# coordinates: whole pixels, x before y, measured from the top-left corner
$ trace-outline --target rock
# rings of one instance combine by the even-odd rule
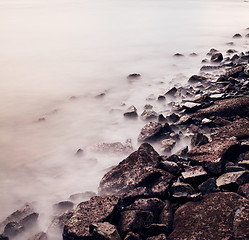
[[[137,110],[135,107],[136,106],[131,105],[133,106],[131,106],[125,111],[123,115],[126,117],[138,117]]]
[[[167,238],[165,234],[160,234],[156,236],[153,236],[146,239],[148,240],[167,240]]]
[[[244,74],[247,76],[249,76],[249,65],[247,65],[244,69]]]
[[[244,71],[244,67],[242,66],[236,66],[238,67],[234,67],[226,71],[225,75],[228,77],[238,77],[240,73]]]
[[[138,233],[128,232],[124,239],[125,240],[142,240],[139,235]]]
[[[140,117],[142,120],[152,120],[158,118],[158,115],[155,111],[150,109],[145,109],[147,110],[144,110]]]
[[[159,114],[158,118],[158,122],[163,123],[167,121],[167,120],[164,116],[163,114]]]
[[[203,195],[200,193],[196,193],[194,194],[193,194],[189,196],[189,200],[195,202],[199,201],[203,199]]]
[[[237,33],[232,37],[235,38],[242,38],[242,35],[238,33]]]
[[[138,79],[142,76],[140,74],[136,73],[132,73],[131,75],[130,73],[127,77],[127,79],[134,80],[134,79]]]
[[[21,224],[17,222],[10,222],[5,226],[3,234],[4,233],[6,235],[10,237],[14,237],[19,234],[23,232],[24,232],[24,226]]]
[[[97,196],[98,195],[94,192],[90,191],[85,191],[87,192],[79,193],[78,193],[70,195],[69,199],[73,201],[77,201],[76,202],[80,201],[84,201],[88,200],[93,197]]]
[[[233,44],[234,46],[234,42],[229,42],[225,44],[232,46]]]
[[[153,215],[152,213],[148,211],[132,210],[128,210],[126,211],[122,211],[118,219],[118,228],[122,236],[123,235],[130,231],[138,231],[150,226],[153,222]]]
[[[107,173],[105,174],[100,183],[99,188],[99,195],[115,193],[120,194],[127,193],[127,191],[132,190],[132,191],[138,187],[142,187],[146,191],[156,191],[153,187],[157,186],[160,179],[164,178],[164,184],[165,190],[169,183],[174,177],[173,175],[162,170],[156,169],[156,167],[160,160],[159,154],[155,151],[151,145],[147,143],[142,143],[138,150],[138,151],[133,152],[130,156],[121,162],[115,167]]]
[[[173,213],[170,202],[167,199],[165,202],[165,205],[159,216],[159,218],[158,223],[163,224],[167,227],[168,228],[166,228],[164,233],[170,234],[169,233],[171,232],[173,224]]]
[[[249,178],[249,172],[245,171],[241,171],[239,172],[232,172],[226,173],[220,176],[216,181],[216,186],[223,190],[237,191],[238,187],[248,182]]]
[[[201,82],[201,83],[206,81],[208,79],[206,77],[198,75],[194,75],[190,77],[188,81],[189,83],[194,84],[192,83],[197,83]]]
[[[182,107],[182,108],[187,110],[187,112],[193,112],[200,108],[201,106],[201,104],[200,103],[190,102],[186,102],[180,106]]]
[[[149,198],[147,199],[138,199],[132,204],[126,207],[125,210],[139,210],[152,212],[154,219],[153,217],[153,222],[158,222],[158,219],[159,215],[162,211],[165,205],[165,202],[157,198]]]
[[[178,114],[173,113],[169,115],[169,117],[168,115],[166,119],[170,122],[176,123],[175,122],[179,121],[180,117]]]
[[[173,88],[168,88],[163,91],[160,95],[161,96],[175,96],[175,95],[177,92],[177,88],[175,87],[171,87]]]
[[[205,144],[209,142],[207,137],[203,134],[201,133],[195,133],[191,140],[191,145],[194,146],[200,146]]]
[[[158,166],[159,168],[164,170],[174,175],[175,175],[179,172],[180,168],[180,167],[176,162],[165,160],[164,160],[160,162]]]
[[[101,223],[94,223],[90,225],[89,230],[89,231],[92,235],[94,240],[121,240],[121,238],[115,226],[111,224],[108,222],[105,222]]]
[[[194,53],[190,53],[189,56],[194,56],[192,57],[199,56],[197,54],[193,52]]]
[[[224,67],[222,65],[220,66],[215,66],[211,65],[213,66],[207,65],[205,65],[201,67],[200,71],[213,71],[218,70]]]
[[[58,212],[62,213],[68,210],[72,210],[74,206],[74,203],[70,201],[62,201],[64,202],[60,202],[58,203],[53,205],[54,210]]]
[[[173,57],[184,57],[184,55],[179,53],[177,53],[173,55],[175,56]]]
[[[246,183],[240,186],[239,187],[237,193],[246,198],[249,199],[249,183]]]
[[[174,227],[173,232],[169,235],[168,239],[171,240],[200,239],[204,240],[217,239],[248,239],[249,233],[249,229],[246,227],[249,223],[249,201],[235,193],[212,193],[204,196],[202,201],[194,202],[189,202],[177,209],[174,219]]]
[[[190,124],[194,121],[193,120],[192,117],[188,115],[185,115],[181,117],[178,122],[174,123],[177,125]]]
[[[218,52],[214,53],[213,53],[211,57],[211,62],[217,63],[222,61],[223,60],[223,56],[222,53]]]
[[[47,240],[48,238],[46,233],[45,232],[41,232],[28,239],[29,240]]]
[[[210,50],[206,55],[211,56],[215,53],[220,52],[216,49],[213,48],[211,49]]]
[[[184,172],[181,173],[183,178],[184,182],[191,184],[193,186],[197,186],[207,179],[207,172],[200,166],[195,166],[191,167],[187,167]]]
[[[228,54],[232,54],[238,52],[234,49],[229,49],[225,52]]]
[[[214,140],[214,141],[193,149],[188,152],[188,159],[192,164],[197,165],[201,165],[204,169],[212,174],[216,175],[221,174],[224,169],[225,163],[225,162],[230,160],[232,157],[233,161],[235,156],[239,154],[237,148],[238,150],[238,142],[233,140],[223,140],[225,141]]]
[[[203,195],[211,193],[219,191],[218,190],[216,184],[216,180],[214,178],[210,178],[198,186],[198,189]]]
[[[195,193],[195,191],[193,187],[189,184],[180,182],[175,182],[175,184],[174,182],[170,188],[170,193],[172,198],[174,199],[178,199],[183,197],[184,199],[191,195]]]
[[[175,146],[176,142],[174,139],[168,138],[170,139],[165,139],[161,141],[161,151],[164,152],[170,152],[173,148]]]
[[[245,171],[246,169],[245,168],[233,165],[226,165],[225,169],[225,173],[234,172]]]
[[[176,156],[177,155],[184,158],[186,157],[188,150],[189,152],[188,146],[186,146],[182,148],[176,152]]]
[[[223,127],[218,130],[212,135],[212,138],[213,140],[218,139],[228,139],[232,137],[236,137],[238,140],[245,139],[249,137],[249,120],[245,118],[241,118]]]
[[[141,129],[140,135],[139,133],[138,140],[139,142],[146,141],[153,141],[159,138],[164,131],[165,129],[161,123],[155,122],[151,122],[147,124]]]
[[[234,98],[221,100],[217,100],[212,106],[202,109],[198,110],[197,112],[190,115],[190,119],[197,118],[203,118],[213,116],[225,117],[229,117],[238,115],[243,117],[244,116],[248,116],[249,114],[249,98],[247,97],[237,97],[239,98]]]
[[[76,153],[74,154],[79,157],[83,155],[84,154],[84,150],[80,148],[81,149],[78,149]]]
[[[2,234],[0,234],[0,240],[9,240],[9,239],[6,235]]]
[[[249,34],[246,34],[245,37],[248,38],[249,38]]]
[[[168,232],[168,226],[164,224],[152,223],[154,224],[152,224],[148,227],[143,230],[143,233],[148,236],[154,236],[159,234],[163,234],[167,232]]]
[[[110,221],[112,217],[120,198],[114,195],[106,196],[100,197],[101,196],[94,197],[88,201],[80,203],[77,207],[73,215],[66,223],[64,228],[63,237],[64,240],[79,239],[88,239],[91,235],[89,231],[89,226],[93,223],[97,223],[106,221]]]

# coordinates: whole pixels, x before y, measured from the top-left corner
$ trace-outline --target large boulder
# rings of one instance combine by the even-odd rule
[[[114,195],[105,196],[101,197],[100,196],[94,197],[88,201],[80,203],[77,207],[73,215],[66,223],[64,228],[63,237],[64,240],[93,239],[92,235],[89,231],[89,227],[92,223],[96,223],[108,221],[111,221],[119,201],[119,197]]]
[[[151,145],[147,143],[142,143],[138,150],[134,152],[124,160],[111,170],[105,174],[100,183],[98,191],[100,195],[116,193],[114,194],[122,194],[126,193],[130,190],[134,190],[138,187],[142,187],[146,191],[155,192],[160,189],[160,184],[165,188],[164,192],[168,186],[169,182],[173,179],[173,175],[165,171],[156,168],[160,160],[159,154],[155,151]],[[163,180],[163,183],[160,181]]]
[[[204,196],[203,200],[196,202],[189,202],[180,207],[175,213],[174,220],[173,232],[169,235],[168,240],[174,240],[199,239],[205,240],[216,239],[249,239],[249,230],[248,226],[249,222],[249,201],[235,193],[220,193],[212,193]]]
[[[193,149],[188,152],[188,158],[191,163],[195,165],[201,165],[207,171],[215,175],[222,173],[226,161],[233,160],[235,160],[235,156],[239,154],[238,150],[239,146],[237,141],[233,140],[226,140],[222,141],[216,140],[201,146]]]

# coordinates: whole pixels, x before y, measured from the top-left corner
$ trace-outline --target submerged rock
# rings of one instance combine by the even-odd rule
[[[223,56],[222,53],[218,52],[214,53],[213,53],[211,57],[211,62],[213,62],[217,63],[222,61],[223,60]]]
[[[123,115],[126,117],[138,117],[137,111],[136,107],[132,105],[133,106],[131,106],[125,111]]]
[[[237,33],[232,37],[235,38],[242,38],[242,35],[238,33]]]
[[[41,232],[28,239],[29,240],[47,240],[48,238],[46,233],[45,232]]]

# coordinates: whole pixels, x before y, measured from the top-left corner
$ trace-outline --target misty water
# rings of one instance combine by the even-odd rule
[[[168,102],[158,102],[154,100],[145,100],[153,93],[155,97],[164,89],[178,83],[184,84],[190,76],[199,72],[201,61],[212,46],[224,52],[229,48],[226,43],[235,40],[231,37],[238,32],[245,36],[248,25],[249,2],[239,0],[219,0],[213,1],[191,0],[54,0],[0,0],[0,176],[0,221],[26,202],[35,202],[40,215],[39,230],[46,231],[52,204],[68,199],[71,194],[87,191],[97,191],[100,179],[109,168],[122,160],[128,155],[98,154],[88,150],[90,146],[100,141],[109,142],[124,142],[131,137],[134,150],[138,147],[137,136],[145,122],[139,119],[133,121],[123,118],[123,112],[131,105],[135,105],[141,115],[144,104],[152,104],[155,111],[162,113],[166,116],[169,112]],[[240,51],[248,51],[248,40],[243,38],[235,41],[234,48]],[[142,77],[135,81],[128,81],[126,77],[131,73],[140,73]],[[84,149],[84,155],[79,156],[74,155],[79,148]],[[185,55],[181,58],[172,57],[177,52]],[[197,57],[189,56],[193,52],[197,53]],[[95,97],[103,93],[103,97]]]

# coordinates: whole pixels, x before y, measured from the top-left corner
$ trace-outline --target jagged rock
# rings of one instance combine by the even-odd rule
[[[156,194],[156,190],[160,183],[160,180],[164,179],[165,183],[161,186],[166,190],[170,181],[175,177],[172,175],[162,170],[156,169],[156,167],[160,160],[159,154],[155,151],[151,145],[147,143],[142,143],[138,150],[138,151],[133,152],[130,156],[121,162],[115,167],[106,174],[102,179],[100,183],[99,190],[99,195],[115,193],[119,194],[126,193],[130,190],[132,191],[138,187],[142,187],[147,194],[152,193]]]
[[[247,76],[249,76],[249,65],[247,65],[244,69],[244,74]]]
[[[171,115],[167,116],[167,118],[166,119],[171,122],[175,123],[175,122],[179,121],[180,117],[178,114],[172,113]]]
[[[217,63],[222,61],[223,60],[223,56],[222,53],[218,52],[214,53],[213,53],[211,57],[211,62],[213,62]]]
[[[146,239],[148,240],[167,240],[167,238],[165,234],[160,234],[156,236],[153,236]]]
[[[189,152],[188,146],[186,146],[182,148],[176,152],[176,156],[177,155],[181,157],[186,157],[188,150]]]
[[[192,167],[187,167],[184,172],[181,173],[183,178],[184,182],[191,184],[192,186],[196,186],[200,184],[207,179],[207,172],[200,166],[194,166]]]
[[[190,124],[194,121],[193,120],[192,117],[188,115],[185,115],[181,117],[178,122],[174,123],[177,125]]]
[[[174,182],[170,188],[170,192],[171,196],[173,199],[186,198],[191,195],[195,193],[195,191],[193,187],[189,184],[180,182],[175,182],[175,184]]]
[[[235,38],[242,38],[242,35],[238,33],[237,33],[232,37]]]
[[[188,158],[191,163],[196,165],[200,165],[207,171],[215,175],[221,174],[223,170],[225,165],[225,162],[230,160],[231,158],[234,160],[233,158],[238,155],[239,155],[238,150],[239,146],[237,141],[231,140],[223,140],[225,141],[214,140],[214,141],[193,149],[188,152]]]
[[[158,114],[153,110],[149,109],[145,109],[141,115],[140,118],[143,120],[150,120],[158,118]]]
[[[238,67],[234,67],[226,71],[226,76],[229,77],[238,77],[241,72],[243,72],[244,68],[243,66],[236,66]]]
[[[77,201],[75,202],[82,201],[80,202],[88,200],[93,197],[97,196],[98,195],[94,192],[90,191],[85,191],[87,192],[79,193],[78,193],[70,195],[69,199],[73,201]]]
[[[235,193],[212,193],[204,196],[202,201],[194,202],[189,202],[177,209],[174,218],[174,227],[173,232],[169,235],[168,240],[174,240],[199,239],[205,240],[216,239],[248,239],[249,233],[248,225],[249,223],[249,201]]]
[[[128,232],[131,231],[138,231],[150,226],[153,222],[153,215],[152,213],[148,211],[132,210],[128,210],[126,211],[122,211],[118,219],[118,226],[119,232],[123,235]]]
[[[158,122],[163,123],[167,121],[167,120],[164,116],[163,114],[159,114],[158,118]]]
[[[77,207],[73,215],[66,223],[64,228],[63,237],[64,240],[81,239],[88,239],[92,236],[89,231],[89,226],[93,223],[97,223],[107,221],[111,219],[120,198],[114,195],[110,195],[101,197],[100,196],[94,197],[88,201],[80,203]]]
[[[163,127],[161,123],[155,122],[151,122],[147,124],[142,128],[142,129],[138,137],[138,141],[151,141],[157,139],[161,135],[163,131]]]
[[[138,199],[132,204],[126,207],[125,210],[136,210],[149,211],[153,213],[153,222],[157,222],[158,220],[159,215],[162,211],[165,205],[165,202],[157,198],[150,198],[146,199]]]
[[[203,197],[202,193],[197,193],[193,194],[189,196],[189,200],[192,201],[196,202],[202,200],[203,198]]]
[[[160,95],[161,96],[174,96],[177,92],[177,88],[175,87],[171,87],[173,88],[168,88],[163,91]]]
[[[195,111],[201,107],[201,104],[200,103],[190,102],[185,102],[181,107],[186,110],[186,111],[191,112]]]
[[[70,201],[64,201],[60,202],[56,204],[53,205],[54,210],[58,212],[62,212],[61,213],[66,211],[68,210],[72,210],[74,206],[74,203]]]
[[[205,65],[201,67],[200,71],[213,71],[218,70],[224,67],[222,66],[215,66]]]
[[[166,228],[165,233],[167,233],[167,234],[171,232],[173,224],[173,213],[171,205],[169,201],[167,199],[165,202],[165,205],[159,216],[159,218],[158,223],[163,224],[167,226],[167,230]]]
[[[128,232],[124,239],[125,240],[142,240],[139,235],[138,233]]]
[[[237,193],[246,198],[249,199],[249,183],[246,183],[240,186],[239,187]]]
[[[207,137],[203,134],[201,133],[195,133],[191,140],[191,145],[194,146],[200,146],[205,144],[209,142]]]
[[[168,138],[170,139],[165,139],[161,141],[161,151],[164,152],[170,152],[173,148],[175,146],[176,142],[174,139]]]
[[[24,232],[24,226],[21,224],[17,222],[10,222],[5,226],[4,230],[4,234],[10,237],[14,237],[19,234],[23,232]]]
[[[164,170],[175,175],[179,172],[180,168],[180,167],[176,162],[165,160],[164,160],[160,162],[158,166],[159,168]]]
[[[232,172],[226,173],[220,176],[216,181],[216,186],[223,190],[237,191],[238,187],[248,182],[249,178],[249,172],[247,171],[241,171],[239,172]]]
[[[249,114],[249,98],[247,97],[237,97],[239,98],[234,98],[221,100],[217,100],[212,106],[202,109],[199,110],[195,113],[191,114],[190,118],[203,118],[212,116],[227,117],[239,115],[240,116],[248,116]]]
[[[213,140],[218,139],[228,139],[232,137],[235,137],[240,140],[243,139],[245,139],[249,137],[249,120],[245,118],[241,118],[221,128],[215,132],[212,136],[212,138]]]
[[[192,84],[193,83],[197,83],[206,81],[208,79],[206,77],[198,75],[194,75],[190,77],[188,81],[188,82]]]
[[[101,223],[95,223],[91,224],[89,228],[89,232],[91,233],[94,240],[121,240],[121,238],[115,226],[111,224],[108,222],[105,222]]]
[[[48,238],[46,233],[45,232],[41,232],[28,239],[29,240],[47,240]]]
[[[131,106],[125,111],[123,115],[126,117],[138,117],[137,111],[136,107],[132,105],[133,106]]]
[[[216,184],[216,180],[214,178],[210,178],[198,186],[198,189],[203,195],[211,193],[219,191],[218,190]]]

